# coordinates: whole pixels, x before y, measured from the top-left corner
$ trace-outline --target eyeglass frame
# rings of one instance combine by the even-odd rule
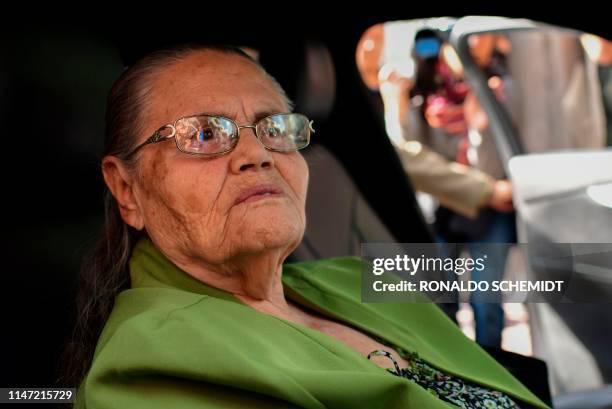
[[[245,128],[253,129],[255,136],[265,149],[276,152],[289,152],[298,151],[307,147],[310,143],[310,134],[315,132],[313,125],[313,121],[303,114],[290,112],[288,113],[274,113],[261,118],[251,125],[238,125],[236,121],[230,118],[220,115],[204,113],[189,115],[181,117],[175,120],[173,124],[167,124],[160,127],[148,138],[125,155],[126,159],[131,157],[140,149],[147,145],[165,141],[174,138],[176,147],[180,152],[196,156],[207,157],[215,157],[224,155],[234,150],[238,143],[240,136],[240,131]],[[176,137],[177,132],[176,127],[178,122],[185,119],[199,117],[202,116],[213,117],[223,119],[233,123],[237,130],[237,142],[229,149],[221,152],[209,154],[205,153],[191,152],[184,151],[179,147]],[[309,131],[307,143],[301,148],[284,150],[270,148],[264,144],[257,132],[257,124],[266,119],[277,115],[299,115],[305,118],[308,122],[308,129]],[[169,128],[173,132],[169,135],[164,137],[161,132]]]

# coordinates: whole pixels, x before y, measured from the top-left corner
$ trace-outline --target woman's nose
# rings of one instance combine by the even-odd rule
[[[238,144],[230,156],[231,164],[230,164],[232,172],[239,173],[249,170],[259,170],[274,167],[274,162],[273,157],[270,151],[266,149],[256,136],[254,128],[241,128]]]

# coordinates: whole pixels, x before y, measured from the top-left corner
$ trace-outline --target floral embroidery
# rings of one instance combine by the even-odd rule
[[[378,355],[386,356],[393,361],[395,369],[386,369],[392,374],[410,379],[440,399],[464,409],[519,409],[518,405],[508,396],[500,392],[492,390],[444,373],[434,368],[423,360],[415,353],[408,352],[400,348],[395,348],[400,355],[409,362],[409,367],[401,368],[389,352],[382,350],[372,351],[367,358]],[[377,339],[380,343],[390,347],[394,347],[382,339]]]

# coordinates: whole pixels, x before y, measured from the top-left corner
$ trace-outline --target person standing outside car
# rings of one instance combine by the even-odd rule
[[[389,138],[396,148],[408,174],[417,189],[434,195],[442,203],[437,212],[436,228],[439,241],[458,243],[515,242],[511,184],[503,177],[495,177],[471,165],[468,156],[469,149],[468,132],[472,124],[467,121],[481,119],[484,113],[474,100],[468,85],[456,77],[451,67],[441,55],[449,49],[433,31],[405,22],[392,22],[372,27],[364,34],[358,47],[357,58],[364,81],[370,88],[378,87],[383,101],[386,127]],[[504,322],[503,311],[499,304],[482,303],[477,299],[472,299],[476,323],[476,339],[480,344],[501,348],[501,333]],[[472,276],[474,280],[490,280],[502,278],[503,268],[496,271],[486,270]],[[502,251],[493,256],[502,266],[507,254]],[[469,245],[473,257],[478,257],[478,246]],[[457,310],[456,304],[450,311],[451,315]],[[377,76],[372,75],[377,68]]]
[[[489,207],[502,210],[510,209],[512,204],[511,186],[507,180],[496,180],[486,173],[447,158],[428,145],[418,140],[403,137],[399,122],[390,120],[385,123],[388,135],[415,189],[433,196],[443,205],[467,217],[476,218],[480,210]],[[358,45],[356,55],[357,65],[362,79],[369,90],[378,93],[384,104],[384,114],[386,118],[397,118],[408,111],[409,99],[400,97],[409,93],[413,81],[402,73],[400,64],[400,71],[387,69],[387,77],[381,68],[384,36],[383,24],[378,24],[365,31]]]

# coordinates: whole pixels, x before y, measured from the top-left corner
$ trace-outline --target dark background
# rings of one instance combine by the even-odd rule
[[[202,7],[191,10],[148,10],[152,16],[135,13],[128,18],[109,13],[94,22],[94,11],[85,18],[42,19],[34,22],[29,18],[16,21],[7,14],[0,41],[0,115],[3,130],[1,174],[3,185],[1,314],[2,326],[0,352],[2,378],[0,387],[54,387],[55,371],[62,345],[70,331],[73,300],[82,252],[93,243],[102,226],[102,181],[99,168],[104,126],[103,114],[107,92],[125,65],[143,53],[162,44],[184,41],[199,41],[231,43],[259,48],[269,61],[269,69],[293,98],[296,91],[295,77],[300,73],[300,49],[306,41],[317,41],[327,45],[333,57],[337,76],[336,105],[329,118],[320,124],[316,136],[341,159],[373,206],[399,240],[407,242],[427,241],[428,234],[416,213],[410,188],[389,144],[365,144],[372,138],[386,140],[360,85],[354,65],[355,46],[362,32],[375,23],[391,20],[476,14],[522,17],[580,29],[610,38],[610,21],[597,19],[609,13],[600,5],[560,5],[540,11],[516,4],[445,5],[432,2],[426,4],[412,4],[373,14],[359,13],[345,6],[345,13],[330,15],[326,9],[311,5],[284,9],[265,10],[241,16]],[[398,193],[392,200],[386,199],[385,188],[396,185]]]

